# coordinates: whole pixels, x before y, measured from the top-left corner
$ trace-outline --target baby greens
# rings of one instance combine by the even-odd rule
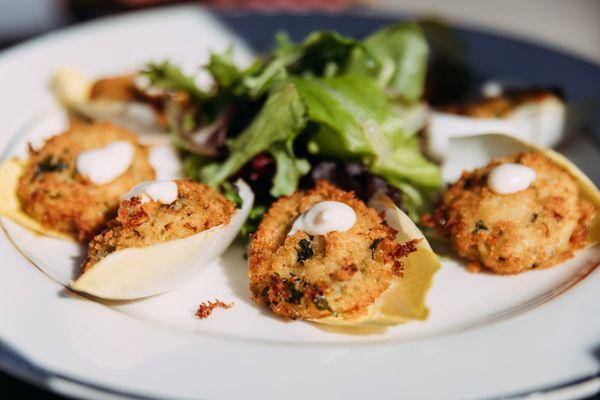
[[[230,51],[220,54],[213,54],[206,68],[216,82],[212,90],[202,91],[176,67],[169,63],[149,65],[145,73],[153,85],[169,90],[183,91],[189,95],[184,118],[175,119],[171,127],[175,133],[176,141],[185,151],[187,174],[216,187],[231,178],[241,176],[253,183],[260,203],[296,191],[313,164],[325,160],[358,163],[369,173],[382,178],[402,193],[402,205],[414,218],[425,204],[428,192],[440,186],[439,168],[422,155],[414,127],[407,126],[404,116],[423,96],[428,51],[427,41],[417,23],[400,23],[385,28],[360,41],[329,31],[315,32],[297,45],[285,35],[278,35],[276,48],[268,58],[258,59],[246,69],[240,69],[232,61]],[[200,136],[203,144],[209,143],[214,147],[207,149],[190,142]],[[213,140],[220,137],[225,126],[227,134],[224,140]],[[265,176],[269,181],[269,188],[263,188]],[[261,156],[259,163],[252,161]]]

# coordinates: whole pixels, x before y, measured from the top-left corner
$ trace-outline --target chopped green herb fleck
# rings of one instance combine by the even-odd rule
[[[300,304],[302,298],[304,294],[300,289],[299,291],[294,282],[288,282],[287,284],[289,292],[289,297],[285,300],[288,302],[294,304]]]
[[[321,294],[319,294],[312,300],[314,304],[317,309],[322,310],[332,311],[330,307],[326,298]]]
[[[311,247],[310,248],[310,243],[307,239],[303,239],[299,241],[300,248],[297,254],[297,261],[301,263],[312,257],[314,253]]]
[[[482,220],[478,220],[476,223],[475,228],[473,232],[476,233],[482,230],[488,230],[488,227],[484,224]]]
[[[371,253],[371,257],[374,257],[374,252],[376,251],[377,247],[382,240],[382,238],[376,238],[372,243],[370,246]]]
[[[41,174],[49,172],[59,172],[67,169],[68,165],[61,160],[55,161],[49,156],[35,166],[34,179],[37,179]]]

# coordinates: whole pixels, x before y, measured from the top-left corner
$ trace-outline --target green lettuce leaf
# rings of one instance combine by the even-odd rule
[[[269,90],[274,85],[284,80],[287,76],[287,72],[284,64],[282,60],[276,59],[264,67],[256,68],[252,73],[246,73],[243,79],[243,86],[248,96],[254,99],[259,98]]]
[[[292,75],[320,75],[327,74],[332,75],[343,69],[354,47],[358,42],[353,39],[347,38],[335,32],[326,31],[312,33],[301,44],[294,44],[286,34],[281,33],[277,35],[277,47],[270,59],[263,65],[246,72],[243,80],[243,84],[249,96],[256,99],[268,91],[272,86]]]
[[[439,167],[425,158],[421,153],[419,141],[414,129],[407,134],[403,128],[414,108],[405,108],[402,116],[398,107],[393,107],[373,79],[364,76],[348,75],[334,78],[323,78],[319,79],[297,78],[292,79],[306,105],[308,117],[311,122],[318,124],[319,128],[309,143],[308,151],[316,156],[337,158],[345,161],[352,160],[359,160],[366,164],[371,172],[385,179],[404,193],[403,206],[412,218],[418,218],[418,213],[428,205],[429,192],[440,187],[441,181]]]
[[[228,50],[222,53],[212,53],[208,65],[205,67],[210,73],[220,89],[228,89],[235,85],[243,78],[243,74],[234,63],[232,59],[232,49],[231,46]]]
[[[420,187],[427,188],[439,188],[441,184],[441,177],[439,167],[424,157],[420,150],[420,145],[418,137],[414,136],[401,145],[396,147],[388,157],[377,157],[369,168],[372,172],[392,182],[399,177]]]
[[[310,165],[308,161],[304,159],[300,159],[296,158],[291,148],[291,140],[285,144],[280,142],[270,148],[270,152],[276,163],[276,172],[273,180],[273,184],[270,193],[275,198],[291,194],[297,189],[298,185],[299,179],[310,171]]]
[[[230,107],[238,112],[228,128],[231,136],[227,144],[227,155],[225,160],[198,156],[185,165],[189,175],[214,186],[219,186],[260,153],[269,153],[277,164],[269,194],[274,197],[288,195],[297,189],[300,178],[310,170],[309,160],[295,156],[294,149],[303,155],[307,152],[310,160],[321,158],[360,162],[403,192],[403,206],[413,218],[427,202],[428,192],[440,186],[439,169],[422,155],[415,135],[419,128],[418,107],[423,94],[428,52],[426,40],[419,26],[413,23],[400,23],[385,28],[360,41],[329,31],[314,32],[301,43],[293,43],[286,35],[278,34],[276,48],[269,58],[256,60],[250,67],[241,70],[233,63],[230,51],[220,54],[213,54],[206,68],[216,82],[215,89],[205,93],[192,86],[192,82],[167,63],[152,71],[153,80],[174,88],[199,92],[191,97],[199,100],[196,108],[204,125],[211,123]]]
[[[385,88],[391,97],[397,97],[407,102],[414,102],[419,100],[423,95],[428,55],[428,47],[426,39],[418,24],[404,22],[381,29],[364,40],[362,47],[357,47],[354,51],[347,70],[348,73],[374,76],[381,87]]]
[[[168,61],[160,63],[149,63],[140,73],[149,79],[152,85],[168,90],[177,91],[183,91],[188,93],[197,100],[202,101],[206,100],[209,95],[197,87],[196,83],[192,77],[184,74],[181,69]]]
[[[247,128],[237,137],[228,143],[229,155],[223,163],[212,163],[201,168],[199,176],[202,181],[213,186],[218,185],[236,172],[255,156],[264,151],[269,151],[274,144],[290,140],[302,130],[306,123],[305,107],[294,85],[287,82],[272,89],[265,104],[259,113]]]
[[[347,157],[374,156],[387,156],[394,147],[405,140],[402,128],[402,120],[396,114],[384,94],[377,86],[374,80],[366,76],[349,75],[332,78],[292,78],[306,106],[309,119],[322,127],[311,141],[321,155],[342,158]]]
[[[360,43],[354,39],[345,37],[334,31],[320,31],[309,35],[301,44],[294,46],[290,45],[288,40],[285,45],[281,45],[283,39],[279,38],[280,46],[275,54],[277,58],[283,61],[287,69],[291,75],[301,75],[324,76],[326,71],[334,69],[338,71],[343,71],[354,49]]]
[[[432,196],[442,185],[440,168],[422,155],[418,137],[413,136],[402,145],[397,147],[389,157],[376,159],[369,167],[371,172],[382,177],[390,184],[398,188],[402,193],[402,207],[414,221],[419,221],[420,214],[431,207]]]

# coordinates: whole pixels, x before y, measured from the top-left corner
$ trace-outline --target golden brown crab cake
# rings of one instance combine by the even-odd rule
[[[450,238],[454,247],[460,256],[500,274],[514,274],[536,268],[546,268],[572,257],[575,250],[585,246],[588,225],[594,215],[594,209],[589,203],[580,199],[580,189],[578,183],[567,171],[539,152],[526,152],[505,158],[492,160],[487,166],[462,174],[461,178],[442,195],[434,220]],[[487,186],[487,177],[492,169],[503,163],[518,163],[535,170],[536,177],[528,188],[511,194],[497,194]]]
[[[91,268],[100,260],[113,252],[129,248],[140,248],[172,240],[185,238],[209,229],[219,225],[225,225],[229,223],[235,211],[235,205],[220,193],[206,185],[188,180],[175,180],[178,194],[176,200],[169,204],[152,201],[143,203],[138,196],[122,201],[119,206],[117,218],[111,221],[106,229],[95,237],[89,244],[87,257],[83,265],[82,273]]]
[[[562,98],[553,91],[533,88],[529,89],[509,92],[495,97],[485,97],[476,101],[458,104],[453,104],[442,107],[441,110],[445,112],[477,118],[501,118],[505,117],[517,108],[526,104],[538,104],[545,101],[552,100],[562,102]]]
[[[128,75],[112,76],[99,79],[92,84],[89,95],[90,100],[111,100],[128,101],[135,100],[138,96],[138,91],[135,85],[135,75],[130,74]]]
[[[149,160],[147,148],[139,144],[136,135],[107,123],[85,124],[75,123],[65,132],[48,139],[40,150],[31,150],[18,184],[17,193],[24,211],[45,227],[72,235],[76,240],[85,241],[98,232],[114,214],[123,195],[140,182],[154,179],[155,173]],[[77,156],[85,151],[101,148],[117,141],[125,141],[132,145],[133,153],[130,164],[126,171],[106,184],[96,184],[76,170]]]
[[[352,193],[343,191],[322,180],[317,182],[316,187],[306,192],[300,191],[276,201],[264,217],[257,231],[252,237],[249,255],[249,271],[251,297],[259,303],[267,305],[277,315],[289,319],[318,319],[335,316],[351,319],[365,315],[368,307],[390,286],[391,279],[402,274],[402,258],[416,249],[414,243],[399,244],[395,238],[397,232],[385,224],[375,210],[368,207]],[[296,218],[316,204],[323,201],[334,201],[344,203],[352,208],[356,215],[356,221],[350,229],[344,232],[333,231],[325,234],[312,236],[303,231],[288,235]]]
[[[189,103],[189,95],[183,91],[166,91],[160,90],[153,92],[138,86],[135,73],[127,75],[120,75],[101,78],[92,83],[89,91],[88,100],[92,102],[104,102],[137,103],[149,106],[154,115],[156,124],[160,127],[164,129],[168,128],[169,120],[168,122],[167,110],[169,104],[184,107]]]

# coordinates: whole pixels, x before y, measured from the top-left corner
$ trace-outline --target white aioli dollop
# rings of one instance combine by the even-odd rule
[[[493,168],[488,177],[487,183],[489,188],[494,192],[500,194],[509,194],[518,192],[527,189],[536,178],[536,174],[534,170],[526,166],[520,164],[506,163]]]
[[[126,172],[131,164],[133,158],[134,150],[130,143],[126,141],[115,141],[103,147],[91,150],[85,151],[79,154],[76,160],[76,168],[79,173],[89,178],[95,184],[101,185],[110,182]]]
[[[288,236],[294,235],[297,231],[302,231],[310,235],[323,235],[333,231],[344,232],[350,229],[356,223],[356,214],[353,208],[342,202],[330,201],[323,201],[316,204],[298,217],[293,224]]]
[[[503,88],[502,84],[496,81],[486,81],[481,87],[481,92],[483,96],[489,98],[498,97],[502,95],[503,93]]]
[[[173,203],[178,197],[178,188],[176,182],[172,181],[146,181],[148,182],[143,182],[135,186],[125,197],[126,199],[130,199],[134,197],[139,197],[142,203],[147,203],[152,201],[167,205]]]
[[[155,146],[150,149],[149,160],[156,173],[156,180],[168,180],[182,178],[182,165],[178,154],[175,148],[170,144],[165,145]]]

